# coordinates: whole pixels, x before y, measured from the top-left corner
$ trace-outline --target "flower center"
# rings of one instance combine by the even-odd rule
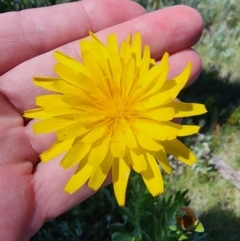
[[[122,118],[124,118],[124,110],[119,109],[121,110],[119,110],[117,109],[113,111],[113,113],[112,118],[116,121],[117,121]]]

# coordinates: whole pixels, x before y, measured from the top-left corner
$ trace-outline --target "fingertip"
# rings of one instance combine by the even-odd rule
[[[169,60],[170,68],[170,72],[168,78],[169,79],[170,79],[180,74],[183,70],[189,61],[190,62],[192,63],[192,67],[190,76],[188,81],[187,86],[191,85],[197,78],[201,72],[202,68],[202,60],[198,53],[193,49],[189,48],[190,49],[185,49],[181,51],[175,53],[170,56]]]
[[[117,15],[119,17],[117,18],[122,20],[118,22],[124,22],[141,15],[146,13],[146,11],[141,5],[136,2],[128,0],[121,0],[121,6],[119,6],[119,1],[117,0],[86,0],[82,1],[82,5],[89,18],[91,21],[91,26],[90,30],[94,32],[99,31],[99,29],[102,29],[108,27],[113,20],[113,16],[115,19]],[[112,14],[106,14],[102,15],[98,14],[98,13],[100,9],[104,9],[103,13],[108,11],[108,12]],[[85,38],[88,34],[88,31],[87,29],[85,36],[81,36]],[[98,8],[96,8],[96,7],[98,4]],[[101,24],[101,26],[98,25]]]
[[[177,9],[177,11],[181,13],[183,17],[183,19],[186,23],[187,26],[188,24],[188,28],[187,30],[192,32],[192,43],[195,44],[200,38],[201,37],[204,26],[204,22],[202,17],[200,13],[195,9],[189,6],[183,5],[179,5],[172,7]]]
[[[191,73],[190,78],[187,84],[187,86],[188,86],[195,82],[195,81],[198,77],[200,74],[202,70],[202,59],[198,53],[193,49],[190,49],[189,51],[190,57],[191,55],[194,62],[193,63],[193,71]]]
[[[202,34],[203,28],[203,19],[198,11],[188,6],[182,5],[167,7],[151,13],[147,16],[142,16],[142,20],[145,17],[147,21],[143,22],[137,22],[136,27],[142,34],[144,42],[151,45],[151,49],[154,58],[158,58],[162,56],[163,52],[168,51],[169,53],[173,53],[182,49],[189,48],[197,43],[200,38]]]

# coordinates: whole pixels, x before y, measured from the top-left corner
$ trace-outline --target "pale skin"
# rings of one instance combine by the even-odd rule
[[[125,39],[129,33],[141,32],[144,44],[151,45],[152,57],[159,60],[165,51],[171,54],[170,61],[171,69],[170,78],[180,73],[188,61],[194,63],[189,83],[194,82],[201,70],[201,58],[191,48],[200,38],[203,25],[201,16],[194,10],[185,6],[176,6],[147,14],[145,10],[137,3],[126,0],[119,1],[109,0],[85,0],[81,2],[65,4],[49,7],[2,14],[0,16],[0,165],[0,240],[13,241],[25,241],[35,234],[47,220],[55,218],[95,193],[85,185],[74,194],[70,195],[64,192],[64,187],[75,169],[63,170],[59,163],[62,155],[47,163],[41,163],[39,159],[40,153],[49,148],[55,139],[54,134],[42,135],[33,134],[31,126],[33,121],[25,120],[22,116],[24,111],[35,107],[35,96],[46,93],[46,91],[32,84],[32,76],[55,76],[53,69],[54,64],[53,51],[57,49],[71,56],[79,59],[79,40],[87,36],[89,30],[95,33],[104,41],[109,33],[116,33],[120,41]]]

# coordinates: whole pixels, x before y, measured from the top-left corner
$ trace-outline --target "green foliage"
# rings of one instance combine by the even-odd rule
[[[32,8],[40,7],[53,5],[66,2],[70,2],[73,0],[0,0],[0,13],[2,13],[10,11],[17,11],[25,9]]]
[[[208,134],[198,134],[198,135],[192,138],[191,137],[192,142],[190,146],[191,150],[193,151],[197,158],[197,162],[196,163],[192,165],[191,169],[193,170],[196,175],[206,175],[210,172],[214,170],[214,163],[212,155],[213,150],[212,145],[212,136]]]
[[[236,108],[235,108],[229,117],[227,123],[230,125],[240,125],[240,105]]]

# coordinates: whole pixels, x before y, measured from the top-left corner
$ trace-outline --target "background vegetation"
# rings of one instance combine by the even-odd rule
[[[170,157],[174,170],[173,175],[164,177],[165,181],[165,193],[159,197],[154,198],[149,195],[138,176],[132,175],[128,192],[127,205],[123,208],[119,208],[112,194],[112,187],[104,188],[95,195],[59,217],[45,224],[41,230],[30,241],[50,241],[54,240],[61,241],[74,241],[78,240],[85,241],[106,241],[110,240],[117,241],[141,241],[176,241],[183,232],[179,229],[175,230],[168,228],[174,225],[173,213],[182,205],[189,205],[197,211],[205,228],[205,233],[189,233],[188,240],[221,241],[240,241],[240,191],[233,184],[232,180],[226,180],[215,168],[217,161],[222,160],[234,170],[240,170],[240,74],[239,66],[240,62],[240,0],[139,0],[137,1],[150,11],[176,4],[183,4],[188,5],[198,10],[204,18],[205,26],[202,38],[195,47],[202,57],[204,65],[203,70],[196,83],[184,90],[181,94],[181,99],[187,101],[205,103],[209,112],[199,118],[187,118],[186,123],[196,123],[202,126],[201,133],[193,137],[184,139],[185,143],[193,149],[199,159],[198,163],[191,168],[183,166]],[[57,4],[69,1],[59,0],[0,0],[0,12]]]

